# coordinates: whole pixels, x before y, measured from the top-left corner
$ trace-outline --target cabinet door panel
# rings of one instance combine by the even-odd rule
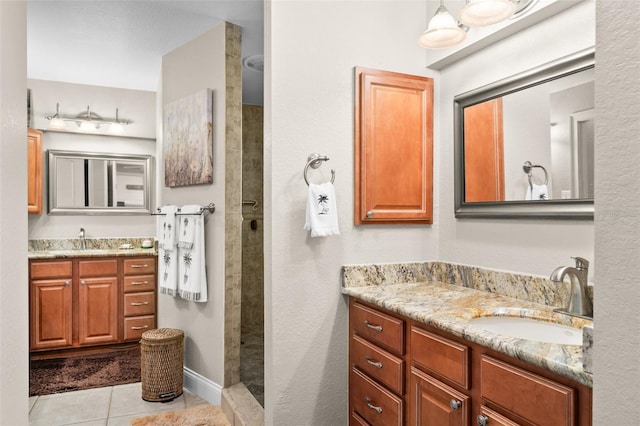
[[[31,285],[31,322],[30,326],[31,344],[31,349],[54,349],[67,347],[72,345],[72,292],[71,279],[33,281]]]
[[[79,342],[83,345],[90,344],[116,342],[118,338],[117,328],[118,322],[117,311],[118,313],[118,294],[117,277],[106,277],[104,278],[81,278],[79,289],[79,319],[78,323],[79,333]]]
[[[33,129],[28,129],[27,157],[28,177],[28,186],[27,190],[28,200],[28,213],[33,214],[42,214],[42,131]]]
[[[410,402],[415,405],[410,407],[410,424],[418,426],[461,426],[469,424],[470,398],[430,376],[413,367],[411,367],[411,381],[409,393]]]
[[[432,223],[432,202],[433,158],[432,139],[433,117],[433,80],[425,77],[361,68],[356,68],[356,126],[355,159],[356,163],[355,214],[355,223]]]

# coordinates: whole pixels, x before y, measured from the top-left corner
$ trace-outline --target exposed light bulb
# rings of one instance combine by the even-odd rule
[[[450,47],[460,43],[466,38],[466,33],[463,29],[459,27],[455,20],[442,3],[430,21],[427,30],[418,38],[418,43],[421,47],[434,49]]]
[[[80,124],[79,130],[86,132],[94,132],[98,129],[94,122],[90,120],[83,120]]]

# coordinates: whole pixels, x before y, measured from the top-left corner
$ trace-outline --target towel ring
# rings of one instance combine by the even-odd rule
[[[539,165],[535,165],[533,164],[529,161],[525,161],[523,165],[523,170],[528,176],[530,185],[531,185],[532,169],[533,168],[540,168],[544,171],[545,179],[544,184],[547,185],[548,183],[548,175],[547,171],[544,166]]]
[[[309,185],[309,181],[307,175],[309,167],[315,169],[319,168],[323,161],[328,161],[330,157],[324,156],[319,155],[321,154],[315,153],[311,153],[308,157],[306,165],[304,169],[304,174],[303,172],[304,179],[307,185]],[[333,184],[335,180],[335,170],[331,169],[332,178],[330,182]]]

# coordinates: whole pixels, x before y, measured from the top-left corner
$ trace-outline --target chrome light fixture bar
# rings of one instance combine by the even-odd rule
[[[87,110],[72,117],[60,115],[59,108],[59,103],[56,104],[56,114],[44,117],[49,120],[49,129],[56,130],[63,130],[67,129],[66,122],[74,122],[82,132],[95,132],[104,125],[109,125],[108,133],[119,134],[124,133],[124,126],[131,124],[132,120],[123,120],[119,119],[119,113],[116,107],[116,112],[115,119],[104,119],[98,114],[90,110],[88,105]]]

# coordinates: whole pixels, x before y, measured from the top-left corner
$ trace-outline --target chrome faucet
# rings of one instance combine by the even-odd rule
[[[85,250],[86,249],[85,230],[84,228],[80,228],[80,232],[79,236],[80,240],[80,248],[81,250]]]
[[[556,283],[563,282],[565,275],[569,276],[571,283],[570,297],[566,308],[562,309],[556,309],[556,311],[576,316],[589,318],[593,318],[593,310],[591,302],[586,293],[588,274],[588,268],[589,262],[585,259],[578,257],[573,257],[577,266],[573,267],[565,266],[556,268],[550,276],[550,280]]]

